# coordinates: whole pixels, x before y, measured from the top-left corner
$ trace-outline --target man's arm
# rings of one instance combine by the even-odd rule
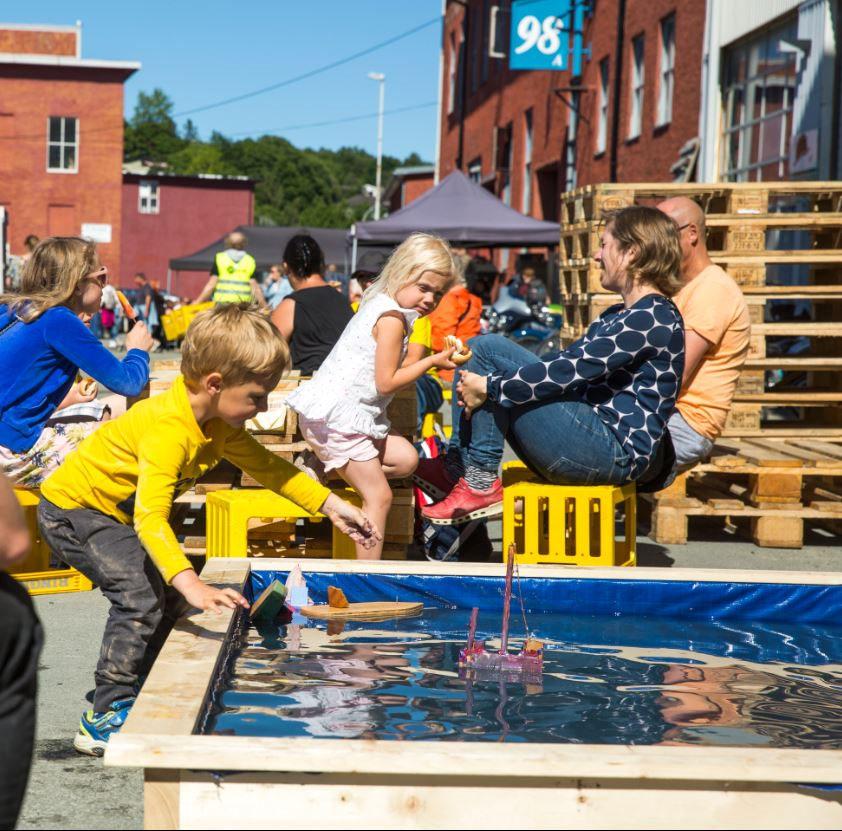
[[[709,341],[694,331],[689,329],[685,331],[685,361],[681,387],[682,391],[688,387],[697,371],[713,344]]]
[[[218,279],[217,275],[212,274],[199,295],[194,301],[195,304],[202,303],[211,298],[216,287]]]
[[[25,558],[29,554],[31,541],[22,510],[14,494],[11,484],[4,476],[0,475],[0,569],[4,569]]]

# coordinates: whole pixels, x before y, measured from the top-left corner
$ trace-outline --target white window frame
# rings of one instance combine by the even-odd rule
[[[482,180],[482,163],[481,156],[473,160],[468,164],[467,173],[469,179],[477,184],[481,184]]]
[[[522,213],[531,215],[532,188],[532,167],[534,128],[533,119],[533,111],[531,108],[524,111],[524,151],[523,174],[522,199]]]
[[[448,81],[449,85],[448,92],[448,114],[452,114],[455,108],[456,90],[456,79],[458,68],[458,47],[456,43],[456,36],[455,32],[451,32],[450,37],[450,57],[448,71]]]
[[[600,85],[599,89],[598,118],[596,137],[595,154],[599,155],[605,152],[607,147],[607,135],[609,100],[610,57],[606,57],[599,62]]]
[[[628,135],[628,139],[633,140],[640,136],[642,128],[645,82],[645,44],[644,35],[641,34],[632,39],[631,62],[632,60]]]
[[[79,173],[79,148],[80,144],[79,125],[79,118],[74,116],[47,116],[46,169],[48,173],[71,174]],[[59,147],[60,161],[64,161],[67,148],[74,147],[74,163],[72,167],[50,167],[50,152],[53,147]],[[60,139],[54,142],[51,138],[51,119],[61,119]],[[73,120],[75,128],[75,141],[69,142],[65,140],[66,123]]]
[[[660,64],[658,90],[658,101],[656,127],[662,127],[672,122],[675,73],[675,40],[676,18],[674,13],[660,20]]]
[[[138,210],[139,214],[155,215],[160,213],[160,184],[158,180],[154,179],[140,179],[138,189]],[[151,192],[154,187],[154,194]]]
[[[565,145],[565,191],[572,190],[577,187],[578,174],[577,167],[577,137],[581,96],[579,90],[571,92],[570,104],[568,108],[568,116]]]

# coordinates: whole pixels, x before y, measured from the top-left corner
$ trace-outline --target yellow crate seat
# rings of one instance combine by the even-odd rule
[[[319,520],[324,518],[323,513],[313,514],[289,500],[267,489],[244,489],[210,492],[206,499],[207,557],[247,557],[247,547],[248,523],[250,519],[260,518],[267,522],[275,520],[290,520],[300,518]],[[334,526],[332,534],[333,557],[353,559],[357,556],[354,543]],[[359,499],[353,491],[342,487],[340,494],[342,498],[359,504]]]
[[[15,494],[23,510],[32,543],[30,554],[22,561],[10,566],[8,570],[15,578],[25,586],[31,595],[41,595],[88,590],[92,588],[92,582],[74,568],[50,568],[51,551],[41,536],[37,521],[37,509],[41,493],[37,490],[14,488]]]
[[[503,556],[511,544],[515,545],[517,562],[526,564],[547,563],[581,566],[636,566],[636,489],[633,483],[622,486],[604,485],[594,486],[554,485],[541,480],[519,461],[504,464],[503,476],[504,498],[503,529]],[[614,531],[618,505],[623,505],[625,513],[624,537],[617,539]]]

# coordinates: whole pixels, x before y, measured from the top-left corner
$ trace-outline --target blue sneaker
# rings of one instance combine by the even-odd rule
[[[80,721],[79,730],[74,739],[74,748],[81,753],[99,757],[103,756],[110,736],[119,730],[125,721],[136,698],[125,698],[112,703],[110,710],[104,713],[99,713],[89,710],[84,713]]]

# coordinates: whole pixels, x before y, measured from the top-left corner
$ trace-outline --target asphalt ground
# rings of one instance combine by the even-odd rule
[[[125,829],[143,827],[142,775],[140,770],[104,767],[101,760],[79,755],[72,749],[72,742],[81,712],[90,706],[85,697],[93,687],[93,674],[109,604],[97,590],[87,593],[35,597],[35,605],[45,630],[45,644],[40,666],[37,740],[28,791],[19,824],[20,829]],[[660,546],[647,537],[643,526],[637,540],[639,566],[654,568],[686,567],[759,570],[842,571],[842,540],[832,533],[810,526],[805,532],[805,547],[797,550],[765,549],[752,545],[746,527],[725,530],[722,522],[701,518],[691,521],[691,542],[683,546]],[[498,552],[500,547],[500,521],[489,523],[489,534]],[[178,357],[176,352],[155,353],[163,358]]]

